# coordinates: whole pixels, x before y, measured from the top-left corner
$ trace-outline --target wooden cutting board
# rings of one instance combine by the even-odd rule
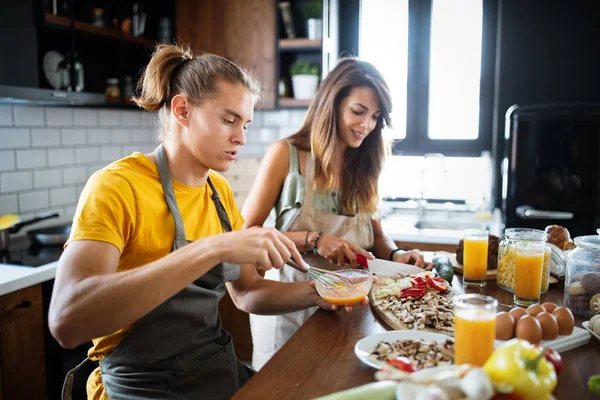
[[[384,310],[375,304],[375,292],[385,285],[379,280],[373,287],[369,294],[369,298],[371,306],[378,316],[388,325],[395,330],[407,330],[409,329],[416,330],[420,329],[415,328],[410,328],[393,313],[389,310]],[[406,274],[413,274],[423,272],[422,269],[409,265],[405,267],[397,267],[406,270],[404,271],[397,271]],[[450,331],[439,330],[429,327],[425,327],[419,331],[421,331],[446,334],[453,337],[454,333]],[[449,299],[460,293],[451,287],[450,290],[445,296]],[[397,272],[396,274],[383,274],[389,276],[394,278],[398,276]],[[370,265],[371,267],[371,261],[369,261]],[[381,276],[381,274],[377,274],[376,275]]]

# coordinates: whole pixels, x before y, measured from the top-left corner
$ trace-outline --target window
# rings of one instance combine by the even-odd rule
[[[480,155],[483,150],[491,150],[493,89],[493,76],[495,57],[496,0],[397,0],[392,2],[385,0],[362,0],[360,15],[359,56],[375,65],[383,74],[391,89],[394,105],[392,120],[394,128],[386,131],[385,136],[393,140],[395,155],[422,156],[427,153],[442,153],[447,156],[471,157]]]

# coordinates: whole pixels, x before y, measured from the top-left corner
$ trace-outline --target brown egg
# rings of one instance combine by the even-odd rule
[[[540,324],[542,328],[542,340],[551,340],[555,339],[558,335],[559,329],[558,323],[555,317],[551,313],[547,312],[542,312],[536,316],[536,318]]]
[[[547,311],[545,312],[552,313],[558,306],[554,303],[550,302],[546,302],[542,304],[542,307]]]
[[[499,312],[496,316],[496,340],[508,340],[512,338],[514,334],[515,325],[515,321],[512,315],[506,312]]]
[[[528,315],[521,317],[517,322],[516,327],[516,337],[520,339],[526,340],[533,344],[539,344],[542,339],[542,328],[539,322],[535,317]]]
[[[556,319],[558,323],[559,327],[559,335],[569,335],[573,332],[574,326],[574,317],[572,313],[568,308],[564,307],[557,307],[552,314]]]
[[[515,307],[509,311],[509,313],[514,319],[516,323],[521,317],[522,317],[528,314],[526,310],[524,308],[520,307]]]
[[[539,313],[547,311],[541,305],[537,304],[531,304],[527,309],[527,313],[532,316],[536,317]]]

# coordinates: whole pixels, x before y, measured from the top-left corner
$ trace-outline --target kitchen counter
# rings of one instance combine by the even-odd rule
[[[20,290],[55,278],[57,262],[52,262],[48,264],[35,268],[16,265],[4,264],[0,264],[0,296]]]
[[[308,320],[257,374],[234,396],[233,400],[246,400],[272,398],[299,399],[310,399],[358,386],[375,381],[374,376],[376,370],[362,363],[354,354],[354,347],[357,341],[367,336],[391,329],[368,307],[357,307],[351,312],[328,312],[318,309]],[[600,343],[592,337],[587,344],[562,353],[563,369],[558,378],[558,385],[554,392],[555,399],[591,399],[598,397],[587,389],[587,378],[600,370]],[[483,294],[493,295],[500,303],[509,304],[512,299],[512,294],[498,288],[495,281],[488,281],[487,286],[481,290]],[[551,301],[562,305],[563,287],[562,282],[556,286],[552,286],[547,294],[542,295],[541,302]],[[455,276],[453,283],[455,289],[463,291],[460,276]],[[576,317],[576,326],[581,327],[582,318]]]
[[[503,230],[501,211],[497,208],[486,220],[478,220],[473,212],[439,211],[428,211],[420,217],[415,210],[396,210],[384,216],[381,221],[383,232],[396,242],[405,242],[424,243],[456,246],[463,237],[463,229],[477,229],[482,227],[489,230],[490,234],[500,237]]]

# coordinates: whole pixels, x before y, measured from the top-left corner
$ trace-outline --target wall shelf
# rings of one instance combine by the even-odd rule
[[[90,33],[96,35],[110,38],[118,40],[123,40],[126,42],[137,44],[150,47],[154,47],[157,43],[155,41],[141,37],[136,37],[124,34],[120,31],[96,26],[90,23],[74,20],[73,23],[73,28],[78,31]],[[47,23],[64,27],[69,28],[71,27],[71,22],[69,18],[55,15],[50,13],[45,13],[45,19]]]
[[[279,107],[282,108],[308,108],[313,100],[300,100],[288,97],[280,97],[279,100]]]
[[[299,38],[295,39],[279,39],[279,49],[281,52],[292,51],[320,51],[322,46],[322,40],[311,40],[307,38]]]

